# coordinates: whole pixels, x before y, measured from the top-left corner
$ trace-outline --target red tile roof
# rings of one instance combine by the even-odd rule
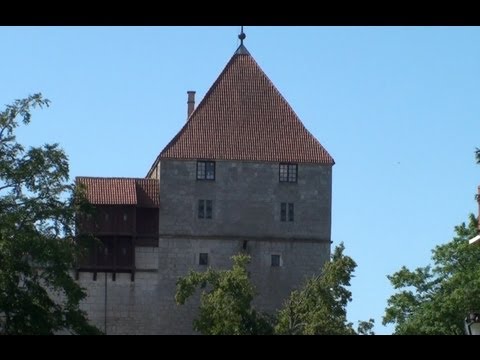
[[[313,135],[308,131],[290,106],[246,49],[242,45],[233,56],[181,130],[163,150],[157,159],[199,159],[313,163],[334,165],[334,160]]]
[[[155,179],[129,178],[112,178],[90,177],[77,177],[76,182],[86,185],[86,195],[89,202],[96,205],[135,205],[143,207],[159,207],[159,181]]]
[[[137,204],[142,207],[159,207],[159,180],[155,179],[135,179],[136,186]]]

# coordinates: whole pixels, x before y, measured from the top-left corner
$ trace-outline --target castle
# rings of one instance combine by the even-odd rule
[[[301,285],[305,277],[317,273],[330,256],[331,230],[332,172],[334,160],[305,127],[289,105],[247,50],[240,35],[241,43],[224,69],[195,109],[195,92],[188,92],[188,119],[180,131],[163,149],[153,163],[145,178],[105,178],[77,177],[76,181],[86,186],[88,200],[98,209],[95,216],[82,219],[81,230],[95,233],[103,244],[92,249],[88,258],[77,267],[76,278],[89,294],[82,304],[92,322],[109,334],[193,334],[192,322],[198,308],[198,297],[181,306],[176,305],[174,299],[176,280],[191,270],[202,271],[208,267],[231,268],[231,256],[243,251],[251,256],[249,271],[259,293],[254,305],[260,310],[274,312],[294,288]]]

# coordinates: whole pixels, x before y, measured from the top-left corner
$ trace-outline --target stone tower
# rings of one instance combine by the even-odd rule
[[[151,191],[146,195],[154,198],[149,203],[158,205],[158,241],[138,242],[135,229],[132,239],[134,277],[121,273],[104,281],[94,281],[87,270],[79,272],[79,281],[90,291],[85,307],[102,329],[106,319],[108,333],[183,334],[192,333],[192,321],[198,308],[198,299],[193,299],[184,306],[175,306],[174,298],[176,280],[192,269],[202,271],[208,267],[227,268],[231,266],[231,256],[245,250],[251,257],[250,272],[259,294],[255,304],[259,309],[272,312],[280,306],[291,290],[301,285],[305,277],[317,273],[330,254],[331,232],[332,173],[333,159],[305,127],[292,109],[242,43],[198,106],[194,108],[194,92],[189,92],[188,121],[160,153],[146,176],[151,182],[156,181],[158,192]],[[113,303],[102,306],[104,289]],[[87,196],[96,188],[93,179],[87,187]]]

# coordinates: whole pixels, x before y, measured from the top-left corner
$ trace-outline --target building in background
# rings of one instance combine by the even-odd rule
[[[274,312],[294,288],[300,286],[305,278],[319,272],[324,262],[329,259],[331,239],[332,168],[334,160],[302,123],[290,106],[255,61],[243,44],[242,32],[240,45],[196,109],[194,92],[188,92],[188,118],[180,131],[165,147],[153,163],[145,178],[139,179],[78,177],[76,181],[86,186],[88,200],[99,209],[94,217],[82,219],[81,230],[93,232],[105,245],[92,250],[89,257],[78,268],[77,279],[89,294],[83,305],[92,321],[109,334],[193,334],[192,323],[198,308],[198,299],[190,299],[184,306],[176,306],[174,299],[176,280],[191,270],[201,271],[209,268],[230,268],[232,255],[245,251],[251,256],[250,273],[259,293],[254,304],[262,311]]]

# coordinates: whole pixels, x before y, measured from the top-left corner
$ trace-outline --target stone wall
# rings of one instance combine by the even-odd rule
[[[260,310],[272,313],[281,306],[284,300],[293,289],[299,287],[306,277],[317,273],[329,256],[330,242],[302,242],[294,243],[289,241],[276,240],[278,241],[247,241],[246,246],[246,251],[251,257],[249,268],[252,280],[259,293],[253,304]],[[175,289],[175,283],[178,277],[185,275],[191,269],[198,271],[206,270],[207,266],[199,265],[199,253],[208,253],[209,266],[216,268],[231,268],[231,256],[243,251],[244,240],[229,240],[187,239],[161,238],[159,244],[159,282],[163,288],[168,289],[167,293],[173,293]],[[185,305],[179,308],[173,304],[173,297],[170,306],[173,311],[169,311],[160,319],[162,333],[190,333],[192,321],[196,313],[199,296],[197,295]],[[281,255],[281,267],[271,267],[271,254]]]
[[[116,273],[116,281],[112,281],[112,274],[107,272],[107,281],[105,281],[105,273],[97,272],[97,280],[93,281],[93,274],[89,272],[79,272],[79,284],[87,290],[87,297],[82,303],[82,307],[88,314],[91,321],[104,332],[105,328],[105,315],[106,313],[107,334],[154,334],[159,332],[159,321],[158,300],[162,297],[158,293],[159,289],[158,276],[158,247],[136,247],[135,252],[136,262],[138,270],[135,275],[135,281],[131,282],[131,275],[127,273]],[[105,293],[107,299],[105,308]]]
[[[160,236],[158,248],[151,247],[136,247],[136,273],[134,282],[130,281],[130,274],[118,274],[115,283],[108,274],[106,286],[103,272],[99,273],[96,281],[92,281],[92,273],[81,273],[79,283],[87,289],[89,295],[83,305],[90,317],[100,328],[104,328],[106,310],[107,334],[193,334],[192,322],[197,312],[199,300],[198,294],[182,306],[177,306],[174,301],[175,288],[177,279],[187,274],[189,270],[204,271],[208,266],[199,265],[199,253],[208,253],[208,265],[217,268],[231,268],[231,255],[246,251],[252,258],[249,270],[259,294],[254,303],[261,311],[274,312],[294,288],[301,286],[305,278],[318,272],[330,254],[331,198],[332,178],[331,167],[311,164],[298,164],[298,181],[294,183],[279,183],[279,163],[263,163],[228,161],[216,161],[216,181],[196,180],[196,161],[162,160],[153,173],[155,177],[160,177]],[[295,217],[293,222],[280,222],[280,206],[281,202],[294,203]],[[200,199],[213,201],[212,219],[198,219],[198,203]],[[272,255],[280,255],[280,267],[272,267]],[[107,294],[107,305],[105,308],[105,287]]]
[[[129,274],[117,274],[116,281],[112,282],[111,273],[107,277],[107,334],[193,334],[192,322],[197,312],[199,301],[198,294],[181,307],[174,303],[175,285],[178,278],[187,274],[189,270],[204,271],[208,266],[199,265],[199,253],[208,253],[209,266],[216,268],[231,268],[231,256],[243,251],[244,240],[195,239],[160,238],[158,252],[150,252],[157,256],[158,270],[137,271],[135,281],[131,283]],[[276,240],[278,241],[247,241],[245,250],[252,258],[249,271],[259,294],[254,303],[257,308],[263,311],[274,312],[293,289],[301,285],[306,276],[310,276],[317,272],[329,256],[330,242],[313,242]],[[92,281],[92,273],[81,273],[79,283],[87,289],[89,295],[83,304],[91,319],[100,329],[104,330],[105,316],[105,280],[104,273],[98,273],[97,281]],[[271,254],[281,255],[281,267],[271,267]],[[137,252],[137,259],[143,257]]]
[[[216,181],[196,180],[196,161],[162,160],[160,171],[160,234],[170,235],[207,236],[241,236],[261,238],[300,238],[322,240],[330,240],[331,217],[331,167],[312,164],[298,164],[298,183],[279,183],[279,163],[261,163],[230,161],[216,161]],[[198,202],[201,199],[213,200],[213,219],[198,219]],[[294,203],[295,215],[295,222],[280,222],[280,206],[282,202]]]

